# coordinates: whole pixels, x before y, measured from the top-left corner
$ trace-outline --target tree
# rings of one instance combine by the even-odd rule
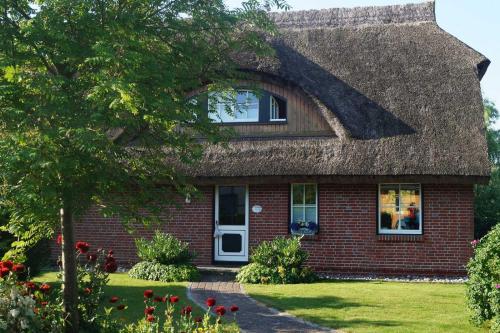
[[[237,54],[268,55],[271,49],[265,42],[265,36],[276,32],[266,13],[272,7],[287,8],[283,0],[249,0],[243,3],[241,9],[229,10],[221,0],[38,0],[5,0],[0,3],[0,149],[1,205],[7,207],[10,215],[9,228],[25,243],[37,237],[50,237],[60,227],[63,236],[64,302],[68,319],[67,332],[78,332],[76,280],[74,253],[73,220],[95,204],[105,216],[119,216],[126,226],[153,221],[162,204],[169,202],[176,193],[185,194],[194,190],[171,161],[190,164],[198,159],[204,150],[199,137],[210,143],[224,139],[225,133],[211,122],[202,107],[186,98],[187,94],[206,85],[209,91],[221,91],[243,77],[231,55]]]
[[[495,124],[500,118],[499,112],[494,103],[485,99],[484,115],[486,127],[486,135],[488,146],[488,155],[492,164],[492,169],[490,181],[487,185],[477,185],[475,189],[475,237],[480,238],[486,234],[494,225],[500,222],[500,134],[500,130],[495,129]]]

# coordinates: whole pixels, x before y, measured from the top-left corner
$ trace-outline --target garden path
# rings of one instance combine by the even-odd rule
[[[249,333],[316,333],[335,332],[332,330],[323,328],[290,315],[268,307],[254,300],[247,295],[240,284],[234,281],[234,275],[220,274],[208,274],[204,273],[200,282],[194,282],[189,285],[188,295],[191,300],[206,309],[205,300],[211,296],[217,300],[217,305],[224,305],[228,311],[225,318],[231,318],[232,314],[229,311],[229,307],[233,304],[237,305],[239,309],[236,320],[242,332]]]

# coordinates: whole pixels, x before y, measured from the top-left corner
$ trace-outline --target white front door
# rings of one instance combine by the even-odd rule
[[[215,221],[214,244],[214,257],[215,261],[248,262],[248,211],[249,207],[248,192],[248,186],[217,186],[215,192]]]

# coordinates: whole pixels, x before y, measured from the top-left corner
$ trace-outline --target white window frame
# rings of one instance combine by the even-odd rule
[[[258,101],[257,106],[257,118],[235,118],[236,109],[236,105],[231,105],[230,108],[232,113],[231,115],[227,114],[232,118],[228,121],[223,121],[222,117],[220,112],[219,105],[223,105],[224,110],[228,107],[224,101],[217,101],[214,109],[212,105],[214,96],[216,99],[216,93],[211,93],[209,100],[209,110],[213,110],[216,112],[210,112],[210,118],[214,121],[221,123],[240,123],[259,122],[260,104],[260,100],[258,96],[251,90],[245,89],[237,89],[236,94],[243,92],[249,93],[251,93],[256,96]]]
[[[378,184],[377,217],[377,230],[378,234],[392,234],[423,235],[423,222],[422,218],[423,214],[422,209],[422,199],[423,195],[422,191],[422,187],[420,183],[382,183]],[[399,197],[401,193],[401,186],[409,185],[412,186],[418,186],[419,192],[418,217],[419,225],[419,229],[417,230],[400,229],[401,225],[402,224],[398,223],[398,230],[388,229],[381,229],[381,216],[382,212],[381,195],[381,187],[386,185],[398,186],[398,193]],[[401,218],[401,197],[398,198],[399,204],[397,208],[399,216],[399,222]]]
[[[318,210],[318,187],[316,183],[292,183],[290,189],[290,216],[289,227],[294,222],[294,218],[293,213],[294,207],[302,207],[304,216],[305,216],[305,209],[308,208],[315,208],[315,216],[316,224],[319,229]],[[300,204],[294,205],[293,199],[294,195],[293,196],[294,185],[300,185],[304,186],[303,203],[304,204]],[[307,185],[314,185],[315,191],[315,204],[305,204],[305,186]]]
[[[278,102],[275,97],[271,95],[270,98],[270,109],[269,107],[270,113],[270,121],[275,122],[283,122],[287,120],[287,118],[277,118],[272,116],[276,116],[279,117],[279,106]]]

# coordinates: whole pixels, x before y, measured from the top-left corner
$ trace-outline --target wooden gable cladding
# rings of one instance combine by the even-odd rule
[[[266,82],[262,82],[252,85],[269,92],[286,100],[287,104],[287,121],[283,122],[253,123],[230,123],[222,124],[222,126],[231,126],[241,138],[278,137],[317,136],[335,136],[334,132],[313,101],[298,88],[288,87]]]

